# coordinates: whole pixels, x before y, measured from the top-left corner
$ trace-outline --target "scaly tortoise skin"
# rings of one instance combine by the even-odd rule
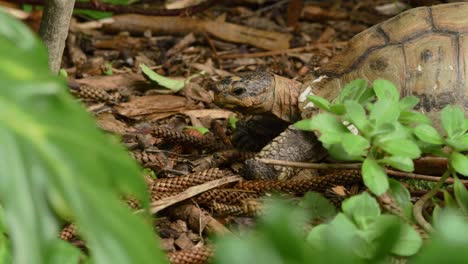
[[[308,118],[319,110],[306,100],[307,95],[314,94],[331,100],[337,96],[344,84],[356,78],[363,78],[371,82],[376,79],[387,79],[395,84],[403,96],[414,95],[420,98],[418,110],[427,114],[437,122],[437,117],[441,109],[448,104],[458,104],[467,112],[468,104],[466,98],[468,91],[468,3],[453,3],[426,7],[414,8],[363,31],[350,40],[347,48],[316,73],[317,78],[311,78],[303,84],[272,74],[258,72],[250,73],[237,77],[228,77],[218,84],[214,102],[218,105],[254,114],[270,113],[288,122],[294,122],[301,118]],[[291,126],[260,151],[254,160],[246,161],[246,176],[250,178],[273,179],[290,177],[288,168],[261,164],[255,159],[268,158],[299,161],[318,160],[324,157],[325,152],[313,134],[296,130]]]

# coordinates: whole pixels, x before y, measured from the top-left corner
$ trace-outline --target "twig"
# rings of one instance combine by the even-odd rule
[[[219,57],[215,46],[213,42],[207,33],[204,30],[203,34],[207,41],[211,49],[216,60],[218,64],[219,69],[223,70],[222,69],[222,65],[220,57]]]
[[[281,160],[271,159],[262,158],[257,160],[265,164],[276,165],[292,167],[298,168],[309,169],[360,169],[362,165],[361,163],[345,163],[341,164],[319,163],[297,162],[293,161]]]
[[[282,160],[268,159],[258,159],[258,161],[266,164],[275,165],[285,166],[298,168],[309,169],[360,169],[363,163],[318,163],[298,162]],[[442,178],[440,177],[432,176],[412,173],[397,171],[389,169],[386,169],[387,174],[392,176],[422,180],[438,182]],[[453,184],[454,180],[451,178],[446,180],[444,183]],[[463,184],[468,184],[468,180],[461,180]]]
[[[447,178],[449,177],[453,170],[449,169],[443,174],[443,175],[434,187],[414,204],[413,211],[414,216],[417,223],[424,228],[427,232],[432,233],[433,229],[432,225],[423,217],[422,212],[426,203],[437,193],[444,183]]]
[[[182,201],[204,192],[211,189],[221,186],[228,183],[239,181],[243,178],[239,176],[231,176],[207,182],[203,184],[191,187],[180,193],[176,195],[169,197],[161,199],[151,203],[151,210],[150,210],[152,214],[156,213],[174,204]]]
[[[316,49],[333,47],[343,45],[343,46],[347,44],[347,42],[335,42],[333,43],[317,43],[315,44],[302,47],[288,49],[268,51],[264,52],[250,53],[241,53],[229,54],[225,54],[218,56],[222,59],[246,58],[254,58],[279,55],[290,53],[309,51]]]
[[[84,9],[101,11],[106,12],[112,12],[116,14],[128,14],[130,13],[146,15],[165,16],[189,16],[199,12],[201,12],[215,5],[219,0],[208,0],[200,4],[184,8],[176,9],[161,9],[149,8],[145,6],[141,5],[117,5],[100,2],[98,4],[91,2],[75,2],[75,8],[80,9]],[[16,3],[19,4],[44,5],[44,0],[17,0]]]
[[[433,176],[418,174],[406,172],[397,171],[389,169],[386,169],[387,174],[398,177],[409,178],[415,179],[422,180],[437,182],[442,178],[440,177]],[[445,179],[447,180],[443,183],[452,184],[454,183],[454,179],[452,178],[448,178],[450,179]],[[464,180],[463,183],[468,183],[468,181]]]

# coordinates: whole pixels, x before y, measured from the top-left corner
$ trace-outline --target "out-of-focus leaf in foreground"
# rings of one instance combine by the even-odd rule
[[[46,50],[37,38],[22,24],[5,14],[0,12],[0,181],[0,200],[2,204],[6,229],[11,241],[14,263],[52,263],[57,257],[58,222],[56,216],[69,217],[77,223],[89,248],[94,263],[161,263],[165,261],[157,246],[157,241],[149,225],[142,217],[132,214],[120,200],[121,194],[130,194],[141,200],[146,207],[148,200],[144,183],[133,160],[128,157],[122,147],[112,143],[96,126],[92,119],[86,112],[68,93],[64,81],[48,71]]]

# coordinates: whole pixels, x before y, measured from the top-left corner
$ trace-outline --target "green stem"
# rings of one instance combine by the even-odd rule
[[[413,208],[413,212],[416,222],[421,226],[429,233],[433,232],[433,228],[431,224],[424,219],[422,212],[426,203],[437,193],[447,179],[452,173],[452,168],[448,168],[447,170],[442,176],[435,186],[427,193],[418,200],[415,204]]]

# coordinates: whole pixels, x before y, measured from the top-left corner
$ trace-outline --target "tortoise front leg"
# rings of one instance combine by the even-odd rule
[[[293,161],[316,161],[321,159],[326,156],[326,151],[318,140],[314,133],[306,131],[299,130],[292,125],[290,126],[257,154],[254,159],[247,160],[245,163],[245,169],[243,176],[247,179],[279,179],[281,180],[290,178],[294,172],[293,168],[285,167],[286,166],[269,165],[259,162],[257,159],[264,158]]]

